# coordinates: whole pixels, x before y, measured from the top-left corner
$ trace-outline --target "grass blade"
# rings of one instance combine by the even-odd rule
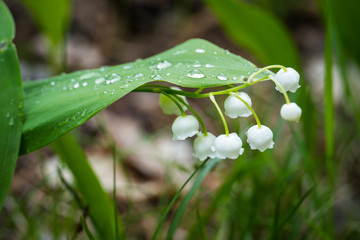
[[[207,160],[206,160],[197,168],[195,170],[184,183],[177,192],[173,198],[170,203],[167,207],[165,211],[162,215],[155,231],[152,237],[152,240],[154,240],[156,239],[161,227],[165,221],[166,218],[169,212],[182,191],[186,186],[189,182],[204,165],[206,164]]]
[[[12,17],[5,4],[0,0],[0,24],[1,28],[0,35],[0,114],[0,195],[0,212],[4,204],[11,182],[12,177],[15,170],[16,163],[20,146],[21,135],[23,119],[23,94],[22,83],[19,65],[16,48],[12,41],[14,34],[14,25]]]
[[[81,224],[89,240],[95,240],[95,238],[91,232],[86,222],[86,221],[82,215],[80,219],[81,223]]]
[[[193,185],[181,203],[169,228],[168,233],[166,238],[167,240],[172,239],[179,224],[182,217],[185,212],[188,205],[192,197],[195,193],[196,191],[199,187],[203,180],[211,169],[215,166],[219,159],[215,158],[214,159],[210,159],[203,169],[201,169],[201,170]]]
[[[200,233],[201,238],[202,240],[206,240],[208,239],[206,235],[205,226],[199,211],[199,202],[196,206],[196,211],[197,223],[198,229]]]
[[[53,148],[60,157],[64,164],[65,162],[75,177],[78,189],[89,207],[89,215],[94,225],[103,239],[116,239],[116,232],[114,217],[114,207],[110,200],[109,196],[107,194],[103,189],[98,179],[92,169],[85,155],[80,147],[71,135],[67,134],[55,141],[52,145]]]
[[[291,210],[285,218],[278,224],[277,229],[276,227],[271,235],[270,239],[277,239],[277,235],[288,221],[289,221],[291,217],[293,217],[296,212],[303,202],[312,192],[315,188],[313,187],[305,193],[297,203]]]
[[[332,187],[334,187],[335,182],[334,175],[334,140],[335,120],[333,96],[333,90],[332,67],[333,63],[332,44],[333,31],[332,18],[330,8],[331,7],[324,2],[327,22],[326,28],[325,43],[325,65],[324,88],[324,115],[325,137],[325,142],[326,164],[328,177]]]

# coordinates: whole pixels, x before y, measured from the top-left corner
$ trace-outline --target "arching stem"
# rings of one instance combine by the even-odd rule
[[[211,101],[212,101],[216,108],[222,120],[224,127],[226,136],[229,136],[229,132],[227,124],[224,116],[222,112],[215,99],[215,98],[212,93],[209,93],[209,97]]]
[[[253,109],[245,100],[240,97],[235,93],[234,92],[230,94],[234,96],[237,98],[245,104],[252,113],[255,119],[259,129],[260,127],[261,129],[261,123],[257,115]]]
[[[286,67],[285,67],[281,65],[271,65],[267,66],[258,70],[259,71],[255,72],[249,76],[248,81],[250,84],[256,76],[262,72],[269,69],[276,68],[282,68],[284,71],[285,72],[287,71]]]
[[[284,96],[285,100],[287,104],[290,104],[290,101],[288,96],[284,88],[283,87],[274,77],[270,76],[269,77],[281,90]]]
[[[175,97],[171,95],[162,90],[159,91],[175,103],[179,109],[183,117],[184,116],[186,115],[184,110],[182,106],[180,104],[176,98],[173,98]]]

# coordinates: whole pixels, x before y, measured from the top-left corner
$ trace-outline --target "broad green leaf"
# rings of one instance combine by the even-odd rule
[[[31,82],[24,84],[25,100],[24,108],[25,120],[23,130],[21,149],[22,154],[33,151],[44,146],[78,126],[112,103],[141,85],[153,81],[164,81],[185,87],[200,88],[239,83],[244,83],[243,79],[257,70],[256,66],[244,59],[203,40],[195,39],[186,42],[165,52],[144,60],[139,60],[128,64],[76,72],[69,74],[64,74],[40,81]],[[267,71],[259,75],[258,79],[272,73]]]
[[[220,1],[216,0],[206,0],[205,2],[211,7],[224,29],[234,42],[250,50],[262,62],[266,64],[282,64],[286,66],[290,66],[295,68],[299,68],[299,61],[296,49],[293,41],[283,25],[276,17],[258,7],[243,2],[238,0],[224,0]]]
[[[15,34],[15,27],[14,22],[12,18],[11,14],[4,3],[1,0],[0,2],[0,43],[3,44],[3,41],[8,42],[9,42],[14,38]]]
[[[0,34],[1,39],[0,44],[0,127],[0,210],[2,209],[11,181],[14,172],[19,150],[22,126],[23,114],[23,95],[21,75],[15,46],[11,42],[14,36],[14,25],[12,17],[5,4],[0,0],[0,25],[1,29]]]
[[[94,225],[101,236],[101,239],[115,239],[115,224],[113,204],[111,202],[109,197],[102,187],[86,157],[81,148],[70,134],[67,134],[60,138],[52,144],[53,148],[60,157],[62,161],[66,163],[69,168],[72,172],[76,180],[78,190],[80,191],[89,208],[89,215]]]
[[[65,31],[69,24],[69,17],[70,13],[71,1],[69,0],[50,0],[52,1],[44,0],[21,0],[25,5],[33,16],[36,22],[44,33],[49,37],[54,45],[57,44],[63,40]]]

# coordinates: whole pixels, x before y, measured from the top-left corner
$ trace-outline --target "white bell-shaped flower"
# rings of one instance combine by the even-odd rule
[[[220,159],[224,159],[228,158],[233,159],[237,159],[240,154],[241,156],[244,151],[242,147],[242,141],[239,136],[235,133],[231,133],[228,137],[225,133],[219,136],[215,139],[216,157]]]
[[[189,137],[191,137],[198,133],[199,125],[198,121],[197,120],[194,116],[190,115],[184,115],[186,116],[181,116],[177,117],[172,125],[173,139],[176,140],[183,140]]]
[[[267,127],[263,125],[262,124],[260,129],[258,126],[259,125],[255,125],[248,129],[246,133],[247,137],[247,141],[249,144],[252,150],[258,149],[258,150],[262,152],[266,150],[267,149],[272,149],[274,144],[273,139],[273,134],[270,128]]]
[[[194,143],[194,152],[193,156],[197,158],[202,161],[203,161],[209,157],[212,158],[216,157],[216,152],[215,145],[214,145],[216,137],[213,134],[209,133],[205,137],[203,133],[198,133],[198,136],[195,138]]]
[[[282,86],[283,87],[285,91],[289,91],[294,92],[301,86],[299,84],[300,76],[298,72],[292,68],[285,68],[287,69],[286,73],[283,69],[281,69],[276,73],[275,78]],[[275,89],[282,93],[282,90],[276,85]]]
[[[251,115],[252,114],[248,107],[239,99],[235,96],[233,95],[229,95],[224,102],[225,114],[231,118],[243,117],[247,117]],[[247,93],[243,92],[234,93],[237,95],[241,98],[251,106],[253,104],[252,103],[251,99]]]
[[[284,104],[281,109],[280,114],[283,119],[289,121],[293,121],[298,122],[301,116],[302,111],[300,107],[295,103],[291,103],[287,104]]]
[[[171,115],[181,115],[181,112],[176,104],[169,98],[165,95],[164,94],[160,94],[159,100],[159,104],[164,114]],[[186,103],[188,103],[185,96],[179,95],[177,96],[181,97]],[[181,89],[177,87],[171,87],[171,89],[181,91]],[[187,109],[184,105],[180,103],[180,104],[185,112]]]

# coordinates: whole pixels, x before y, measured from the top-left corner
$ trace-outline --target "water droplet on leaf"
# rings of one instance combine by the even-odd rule
[[[186,76],[191,78],[195,78],[199,79],[200,78],[204,78],[205,76],[205,74],[200,71],[196,69],[194,70],[193,70],[186,74]]]
[[[95,84],[99,84],[105,81],[105,79],[103,78],[99,78],[95,80]]]
[[[82,80],[91,78],[100,75],[98,73],[92,72],[88,72],[90,73],[86,73],[79,77],[81,78],[78,79]]]
[[[220,73],[217,77],[217,79],[225,81],[229,79],[228,78],[224,73]]]
[[[156,67],[160,70],[171,67],[172,65],[169,61],[165,60],[161,62],[156,65]]]
[[[205,53],[206,52],[205,49],[199,48],[195,50],[195,52],[200,53]]]
[[[141,73],[137,73],[135,76],[135,78],[138,78],[143,77],[145,76]]]
[[[9,126],[13,126],[14,124],[14,118],[12,117],[10,118],[8,124],[9,122]]]

